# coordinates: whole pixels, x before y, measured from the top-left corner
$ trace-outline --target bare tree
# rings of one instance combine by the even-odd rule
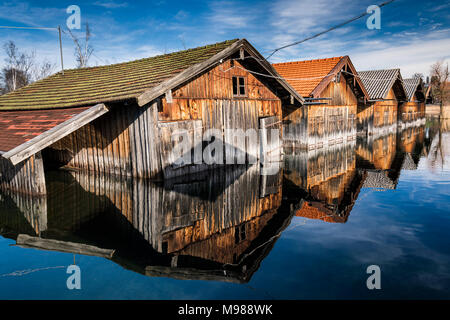
[[[34,50],[30,53],[20,51],[13,41],[8,41],[3,45],[6,55],[5,61],[6,65],[0,72],[0,93],[3,94],[16,90],[37,80],[47,77],[52,74],[56,66],[55,64],[47,60],[45,60],[41,63],[36,62],[36,55]]]
[[[423,82],[424,80],[424,75],[421,73],[415,73],[413,76],[414,79],[422,79]]]
[[[78,37],[72,33],[71,29],[67,29],[74,43],[75,47],[75,56],[77,63],[77,68],[83,68],[88,66],[88,63],[91,56],[94,50],[90,44],[89,43],[91,36],[89,25],[90,24],[86,23],[86,27],[84,43],[78,39]]]
[[[449,73],[448,64],[445,66],[443,61],[438,61],[431,66],[430,74],[431,78],[431,84],[433,91],[433,95],[437,98],[440,103],[440,117],[444,116],[443,115],[443,106],[446,101],[447,103],[448,97],[447,82],[449,79]]]
[[[2,83],[1,94],[5,94],[19,88],[23,87],[29,83],[29,77],[24,71],[13,68],[3,68],[0,73],[0,80]]]
[[[3,45],[6,54],[6,58],[5,60],[7,64],[6,68],[3,69],[1,79],[4,84],[4,90],[7,92],[13,91],[30,83],[33,79],[32,70],[35,65],[35,53],[34,51],[29,54],[28,53],[20,52],[19,50],[13,41],[9,41]]]
[[[56,64],[51,62],[48,60],[44,60],[41,64],[37,64],[33,71],[33,80],[35,80],[36,81],[47,77],[54,73],[55,67],[56,69]]]

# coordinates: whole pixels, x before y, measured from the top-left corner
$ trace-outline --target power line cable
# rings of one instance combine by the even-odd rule
[[[27,27],[9,26],[0,26],[1,29],[20,29],[37,30],[58,30],[58,28],[50,27]]]
[[[324,34],[339,28],[343,26],[359,19],[369,14],[367,11],[359,15],[339,24],[332,27],[328,29],[296,42],[291,43],[275,49],[271,52],[272,53],[265,58],[268,59],[274,55],[275,53],[279,51],[295,45],[297,45],[310,40],[318,37]],[[396,0],[389,0],[378,5],[380,8],[389,4],[395,1]]]

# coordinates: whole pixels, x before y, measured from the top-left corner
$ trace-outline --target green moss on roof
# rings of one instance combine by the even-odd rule
[[[192,66],[208,59],[239,40],[235,39],[223,42],[187,50],[172,53],[118,64],[78,69],[64,70],[64,76],[61,72],[0,97],[0,110],[13,110],[20,109],[24,110],[62,108],[117,101],[136,98],[145,91],[174,76]]]

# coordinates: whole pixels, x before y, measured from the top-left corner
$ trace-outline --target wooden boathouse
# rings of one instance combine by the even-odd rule
[[[407,100],[407,96],[402,77],[399,69],[390,69],[388,70],[382,70],[360,71],[358,73],[361,80],[368,92],[370,100],[364,105],[358,108],[357,118],[358,124],[358,132],[363,134],[372,135],[382,135],[396,131],[397,127],[398,108],[400,104]]]
[[[239,39],[124,63],[64,71],[0,97],[0,183],[1,187],[32,194],[46,194],[44,169],[64,167],[78,170],[154,179],[163,179],[204,170],[209,166],[175,162],[172,151],[174,146],[171,136],[174,131],[186,130],[193,150],[202,149],[211,141],[203,141],[202,136],[209,129],[217,129],[221,135],[213,138],[223,140],[225,158],[228,150],[238,149],[244,153],[247,161],[252,157],[258,159],[268,153],[280,153],[279,146],[268,143],[269,137],[269,128],[281,128],[282,109],[295,109],[301,107],[304,101],[300,94],[281,78],[272,65],[265,60],[246,39]],[[249,139],[238,145],[233,136],[226,135],[226,129],[261,129],[256,143],[250,143]],[[197,156],[191,149],[190,158]]]
[[[320,148],[325,145],[330,145],[354,139],[356,135],[356,113],[358,105],[363,105],[369,97],[363,84],[356,75],[356,70],[348,56],[323,59],[280,63],[274,64],[275,69],[290,83],[295,90],[305,98],[305,106],[299,109],[295,108],[285,110],[283,114],[284,145],[302,149],[311,149]]]
[[[411,79],[404,79],[404,86],[406,91],[407,97],[407,101],[399,105],[398,118],[398,123],[402,129],[403,128],[416,124],[416,125],[420,125],[425,117],[425,91],[423,82],[421,78],[413,78]]]

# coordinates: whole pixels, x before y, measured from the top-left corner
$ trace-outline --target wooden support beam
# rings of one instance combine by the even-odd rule
[[[166,98],[166,102],[169,103],[173,103],[172,90],[170,89],[166,92],[165,96]]]
[[[110,110],[103,104],[98,104],[62,123],[26,142],[3,154],[2,156],[6,159],[10,160],[13,165],[17,164],[43,149],[73,132],[104,114]]]
[[[111,259],[115,253],[115,249],[109,249],[99,248],[95,246],[78,243],[69,242],[50,239],[45,239],[37,237],[33,237],[25,234],[19,234],[19,235],[16,241],[16,245],[27,248],[33,248],[52,251],[56,251],[94,256],[106,258]]]

